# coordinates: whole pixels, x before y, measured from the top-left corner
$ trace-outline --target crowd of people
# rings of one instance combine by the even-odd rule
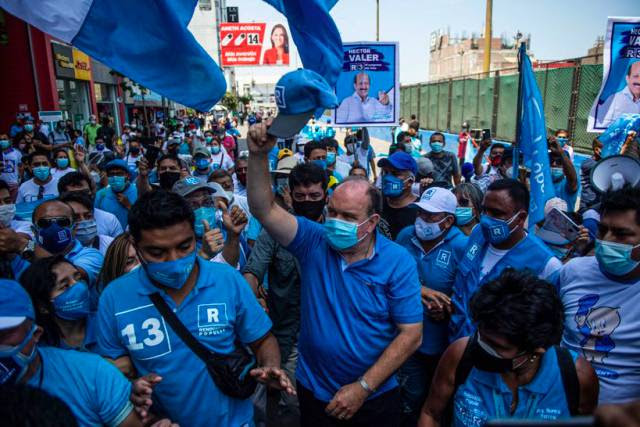
[[[270,119],[253,116],[244,136],[233,119],[210,120],[198,115],[144,126],[134,121],[117,133],[107,117],[76,130],[70,121],[49,126],[22,116],[0,140],[0,392],[4,396],[0,415],[16,425],[217,426],[480,426],[495,418],[554,420],[593,414],[609,425],[629,425],[640,410],[630,402],[640,398],[640,315],[634,308],[640,300],[640,189],[627,184],[599,193],[588,176],[600,158],[601,143],[595,138],[592,156],[576,170],[569,132],[560,129],[548,138],[548,152],[555,197],[545,203],[545,220],[529,224],[530,176],[524,165],[513,173],[514,148],[487,138],[472,141],[477,150],[471,164],[447,149],[447,136],[434,131],[423,149],[420,126],[415,117],[395,129],[388,155],[377,156],[366,128],[347,129],[340,141],[332,128],[311,122],[290,140],[269,136]],[[625,152],[637,158],[637,139]],[[466,144],[471,136],[465,128],[459,139]],[[560,220],[570,231],[551,227]]]

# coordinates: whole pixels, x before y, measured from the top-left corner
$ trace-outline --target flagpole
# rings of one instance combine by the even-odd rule
[[[519,174],[519,156],[520,150],[521,128],[522,102],[522,83],[523,75],[522,71],[523,55],[526,55],[526,42],[521,42],[518,55],[518,74],[519,72],[518,87],[517,105],[516,114],[516,131],[515,140],[513,146],[513,178],[518,180]]]

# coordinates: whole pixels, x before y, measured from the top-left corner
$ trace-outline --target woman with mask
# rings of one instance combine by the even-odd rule
[[[97,345],[95,333],[94,315],[90,310],[90,292],[89,287],[83,279],[79,270],[61,255],[36,260],[21,276],[21,283],[31,297],[36,313],[36,323],[44,329],[41,343],[51,346],[93,352]]]
[[[211,168],[214,170],[220,169],[224,169],[232,173],[233,173],[235,165],[233,161],[225,149],[221,146],[221,139],[215,138],[212,142],[209,149],[211,153]]]
[[[474,227],[478,224],[482,208],[482,203],[483,195],[480,189],[476,184],[470,183],[461,183],[454,188],[453,192],[457,199],[457,206],[455,214],[457,227],[466,235],[469,236]]]
[[[70,160],[68,152],[66,148],[55,148],[53,156],[54,166],[51,170],[51,174],[55,180],[57,180],[68,173],[76,171],[77,170],[70,166]]]
[[[540,419],[551,420],[591,414],[597,405],[598,395],[598,380],[592,367],[586,360],[575,353],[558,346],[563,332],[564,308],[554,287],[547,282],[525,273],[507,269],[496,279],[481,287],[471,300],[471,312],[478,331],[472,336],[459,339],[447,348],[436,370],[432,389],[423,406],[419,422],[419,427],[438,426],[447,415],[452,426],[483,425],[489,420],[499,418]],[[446,415],[448,403],[453,412]]]

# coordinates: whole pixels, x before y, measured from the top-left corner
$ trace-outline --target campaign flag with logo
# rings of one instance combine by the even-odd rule
[[[519,127],[520,133],[517,142],[517,149],[523,154],[525,163],[531,167],[530,189],[529,225],[532,226],[544,219],[544,208],[546,201],[555,196],[550,169],[543,101],[538,87],[530,60],[526,52],[526,44],[522,43],[519,54],[520,64],[520,106]],[[517,156],[514,154],[514,177],[517,177]]]
[[[607,129],[597,138],[603,145],[601,153],[601,158],[605,158],[614,155],[620,154],[624,144],[630,132],[635,132],[635,136],[637,139],[640,134],[640,114],[623,114],[607,127]]]

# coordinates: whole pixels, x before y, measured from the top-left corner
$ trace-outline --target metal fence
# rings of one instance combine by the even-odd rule
[[[512,142],[515,138],[518,82],[517,68],[491,72],[489,76],[485,73],[427,83],[403,86],[400,93],[401,115],[406,118],[416,113],[422,128],[457,133],[463,121],[468,121],[472,128],[491,128],[492,134],[497,139]],[[587,59],[596,62],[592,56],[542,64],[535,66],[535,75],[544,103],[546,124],[550,132],[560,129],[568,129],[576,150],[586,152],[591,150],[591,142],[597,134],[586,132],[588,114],[601,85],[602,75],[602,64],[585,64]]]

